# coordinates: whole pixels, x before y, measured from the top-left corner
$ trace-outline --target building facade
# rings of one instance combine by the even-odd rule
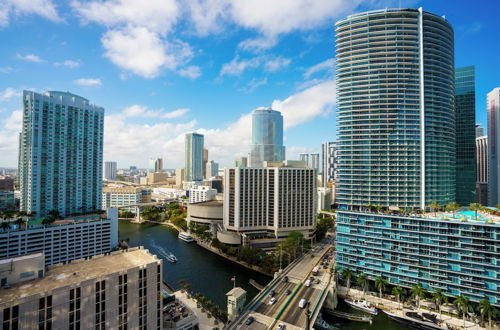
[[[87,99],[67,92],[58,92],[52,91],[41,94],[31,91],[23,91],[23,124],[19,144],[19,182],[21,194],[21,210],[29,213],[34,211],[37,216],[43,216],[56,209],[62,215],[85,212],[101,209],[103,137],[104,108],[90,104]]]
[[[149,163],[148,172],[151,173],[156,173],[163,172],[163,159],[161,158],[151,158],[149,159]]]
[[[104,187],[102,194],[102,206],[104,210],[111,208],[116,208],[120,207],[120,210],[125,211],[135,211],[135,207],[131,207],[127,208],[122,206],[141,204],[139,203],[147,203],[151,202],[151,190],[142,188],[130,187],[120,187],[116,188],[112,187]]]
[[[116,162],[112,161],[108,161],[104,162],[104,179],[107,180],[116,180],[117,164]]]
[[[451,25],[441,17],[421,10],[407,9],[386,9],[351,15],[336,23],[337,79],[337,116],[339,159],[339,181],[337,195],[339,205],[347,209],[355,209],[370,203],[387,207],[392,206],[403,208],[423,209],[433,201],[444,204],[455,200],[455,122],[454,99],[454,34]],[[369,53],[369,59],[359,61]]]
[[[468,66],[466,67],[460,67],[455,69],[455,107],[456,127],[456,169],[455,173],[456,191],[456,201],[461,205],[467,205],[477,201],[476,190],[476,143],[475,139],[476,135],[475,120],[475,66]]]
[[[476,188],[477,202],[483,205],[488,205],[488,137],[486,136],[476,137],[476,155],[477,167],[476,165],[477,173],[477,183]]]
[[[500,192],[500,178],[499,174],[500,170],[500,123],[500,87],[497,87],[487,94],[488,138],[488,201],[488,205],[493,206],[500,204],[499,198]]]
[[[323,186],[326,187],[328,183],[336,180],[337,176],[338,163],[337,161],[338,157],[337,150],[337,146],[336,142],[324,142],[322,145],[322,164],[323,182]]]
[[[132,248],[127,250],[112,252],[108,255],[95,256],[90,259],[49,268],[44,277],[31,281],[29,286],[20,282],[9,289],[0,288],[0,323],[7,329],[158,329],[162,329],[161,283],[162,279],[162,261],[143,248]]]
[[[235,167],[248,167],[248,158],[246,157],[240,157],[235,159]]]
[[[341,268],[349,268],[356,274],[363,273],[373,279],[380,275],[393,284],[409,288],[419,282],[426,288],[441,288],[446,296],[457,296],[462,294],[476,302],[486,297],[493,304],[500,306],[500,297],[498,293],[500,289],[500,265],[498,257],[500,249],[497,243],[500,238],[500,222],[489,220],[453,220],[438,218],[413,217],[350,211],[342,211],[337,215],[337,254],[336,263]]]
[[[484,132],[484,128],[480,126],[482,125],[480,124],[476,124],[475,129],[476,127],[476,138],[478,137],[485,136]]]
[[[208,179],[212,177],[214,177],[218,175],[219,166],[220,165],[212,160],[206,163],[206,177],[204,178]]]
[[[185,168],[184,181],[203,181],[204,153],[204,136],[200,134],[194,133],[187,133],[185,136]]]
[[[11,258],[24,255],[43,252],[45,256],[45,261],[46,265],[50,265],[60,263],[66,263],[72,260],[83,258],[87,258],[92,256],[109,252],[118,245],[118,214],[117,209],[108,209],[105,215],[86,215],[57,221],[50,225],[29,225],[28,228],[21,230],[11,230],[0,233],[0,259]]]
[[[252,112],[252,143],[250,155],[250,167],[254,167],[258,168],[264,166],[263,161],[277,162],[285,160],[285,148],[283,145],[283,117],[279,111],[276,111],[269,108],[258,108]]]
[[[209,187],[207,186],[194,186],[189,189],[189,203],[198,203],[203,202],[210,201],[215,199],[217,194],[217,190]]]
[[[319,157],[319,153],[302,153],[300,154],[299,155],[299,159],[300,161],[304,161],[307,166],[314,169],[318,172],[319,172],[319,163],[320,165]]]

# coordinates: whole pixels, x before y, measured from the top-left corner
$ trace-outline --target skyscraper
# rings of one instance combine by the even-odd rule
[[[252,143],[250,157],[250,167],[262,167],[264,161],[277,162],[285,160],[285,148],[283,145],[283,117],[279,111],[276,111],[269,108],[258,108],[252,112]]]
[[[500,87],[497,87],[487,94],[487,104],[488,126],[488,163],[489,167],[488,190],[488,201],[490,206],[495,206],[499,204],[500,186],[500,178],[499,174],[500,170],[500,136],[498,133],[500,130]]]
[[[488,205],[488,137],[486,136],[476,137],[476,143],[477,179],[476,190],[477,202],[483,205]]]
[[[338,204],[349,210],[367,204],[405,208],[424,208],[433,201],[444,204],[455,200],[455,135],[454,94],[454,49],[453,30],[449,23],[441,17],[421,10],[407,9],[386,9],[351,15],[336,23],[337,51],[337,93],[338,97],[337,118],[339,158],[339,171]],[[360,61],[365,54],[370,54],[368,59]]]
[[[319,153],[302,153],[300,154],[299,155],[299,160],[304,161],[307,166],[314,169],[318,172],[319,170]]]
[[[104,179],[107,180],[116,180],[116,177],[117,163],[113,161],[108,161],[104,163]]]
[[[203,178],[206,178],[208,174],[207,175],[206,171],[208,160],[208,149],[204,148],[203,151]]]
[[[85,98],[66,92],[51,91],[43,93],[38,93],[31,91],[23,91],[23,125],[20,137],[19,164],[19,181],[21,192],[21,210],[28,212],[35,212],[37,216],[43,216],[56,209],[60,215],[85,212],[101,209],[103,140],[103,130],[104,108],[91,104]]]
[[[240,157],[235,159],[235,167],[241,167],[246,168],[248,166],[247,157]]]
[[[151,173],[158,173],[163,171],[163,159],[161,158],[150,158],[149,160],[149,164],[148,171]]]
[[[189,182],[190,181],[202,181],[203,179],[204,150],[204,136],[200,134],[194,133],[187,133],[185,136],[185,175],[184,180]]]
[[[456,145],[456,201],[461,205],[468,205],[476,201],[476,139],[475,116],[475,70],[474,66],[456,68],[455,73],[455,91]]]
[[[220,165],[212,160],[206,163],[206,177],[207,179],[218,175],[219,166]]]
[[[322,186],[326,187],[328,182],[334,181],[337,177],[337,165],[338,167],[337,161],[338,157],[337,152],[337,146],[336,142],[324,142],[322,145],[322,165],[323,179],[324,181]]]
[[[299,160],[304,162],[307,165],[309,165],[309,154],[307,153],[300,153],[299,156]]]
[[[477,124],[475,125],[476,131],[476,138],[478,137],[485,136],[484,132],[484,128],[480,126],[482,125],[481,124]]]

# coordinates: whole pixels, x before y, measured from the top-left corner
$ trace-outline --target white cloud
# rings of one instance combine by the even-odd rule
[[[251,93],[256,89],[261,86],[262,86],[266,85],[268,81],[267,77],[262,78],[264,79],[259,79],[255,78],[251,79],[247,84],[246,88],[242,88],[241,90],[248,93]]]
[[[65,66],[71,68],[75,68],[80,66],[80,62],[78,61],[68,60],[66,60],[62,62],[56,62],[55,61],[54,66],[58,67],[61,66]]]
[[[11,114],[5,121],[4,127],[8,130],[17,131],[21,131],[22,125],[22,119],[23,111],[21,110],[16,110],[11,113]]]
[[[14,110],[3,122],[3,127],[0,131],[0,166],[4,166],[17,167],[17,158],[19,138],[18,133],[21,129],[22,125],[22,110]]]
[[[304,77],[308,79],[312,75],[318,72],[325,70],[329,70],[329,71],[333,69],[335,64],[335,60],[336,59],[332,58],[328,59],[309,68],[307,70],[304,74]]]
[[[183,116],[188,113],[190,109],[184,108],[177,109],[166,113],[163,109],[155,110],[149,109],[145,106],[139,105],[136,104],[126,108],[121,113],[126,117],[135,117],[152,118],[156,118],[171,119],[178,118]]]
[[[83,86],[98,86],[102,85],[102,82],[100,78],[81,78],[79,79],[74,80],[74,81],[75,84]]]
[[[287,58],[277,57],[277,58],[266,61],[264,65],[265,70],[269,72],[273,72],[278,70],[289,65],[291,61],[291,59]]]
[[[16,16],[27,15],[31,14],[38,15],[45,18],[55,22],[60,22],[63,20],[58,16],[57,11],[55,6],[51,0],[3,0],[0,4],[0,26],[7,26],[10,21],[10,16]]]
[[[192,79],[196,79],[201,76],[201,71],[199,67],[197,66],[190,66],[183,69],[179,70],[179,75]]]
[[[223,27],[224,23],[228,18],[230,2],[223,0],[185,0],[189,17],[191,22],[196,30],[196,34],[200,36],[205,36],[210,34],[223,32]]]
[[[16,90],[16,89],[9,87],[2,91],[0,91],[0,101],[6,101],[14,97],[18,97],[21,96],[21,92]]]
[[[37,63],[41,63],[45,61],[38,56],[33,54],[22,55],[18,53],[16,56],[19,60],[20,59],[28,61]]]
[[[231,62],[225,63],[222,67],[220,74],[221,76],[226,75],[231,75],[236,76],[240,75],[248,68],[255,68],[259,66],[260,64],[260,59],[256,57],[246,60],[242,60],[240,61],[238,56],[236,56]]]

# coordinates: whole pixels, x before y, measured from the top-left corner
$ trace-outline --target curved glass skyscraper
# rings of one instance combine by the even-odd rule
[[[283,117],[279,111],[276,111],[269,108],[258,108],[252,112],[252,142],[250,158],[250,167],[262,167],[264,161],[276,162],[285,160],[285,148],[283,145]]]
[[[336,23],[337,77],[338,109],[337,116],[339,159],[339,182],[338,195],[339,205],[354,209],[369,204],[407,208],[424,208],[433,201],[443,204],[455,200],[455,126],[454,103],[454,47],[452,26],[443,18],[421,10],[409,9],[385,9],[352,15]]]

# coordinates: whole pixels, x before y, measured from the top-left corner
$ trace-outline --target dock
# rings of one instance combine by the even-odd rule
[[[249,283],[258,290],[261,291],[264,289],[264,286],[263,286],[255,281],[256,280],[251,279],[250,278]]]
[[[352,321],[372,323],[372,318],[371,316],[352,314],[348,313],[334,310],[327,308],[323,308],[323,312],[324,312],[333,316],[345,319]]]

